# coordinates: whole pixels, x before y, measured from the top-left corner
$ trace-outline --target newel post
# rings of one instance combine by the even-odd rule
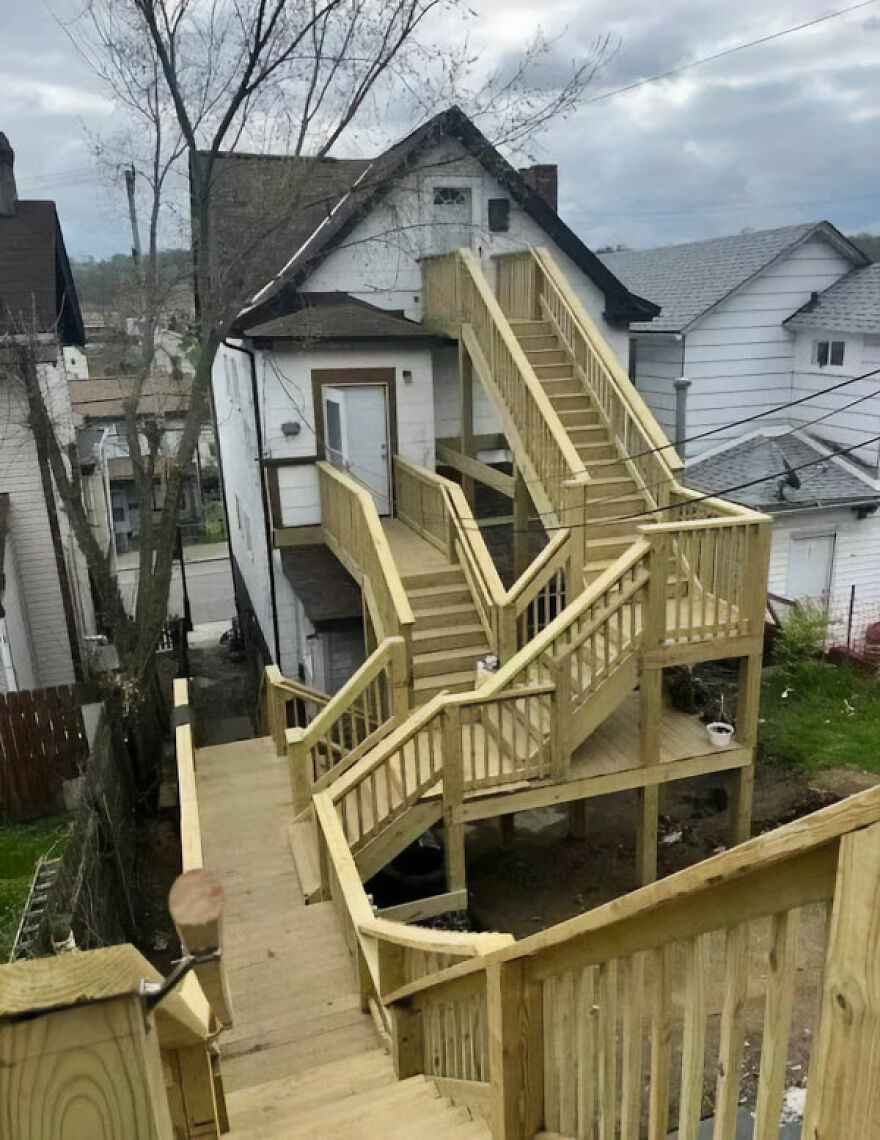
[[[551,680],[556,689],[551,697],[551,760],[553,775],[556,779],[566,779],[569,771],[571,753],[570,734],[571,712],[571,657],[563,651],[561,655],[548,658],[547,662]]]
[[[297,727],[286,730],[285,735],[294,815],[298,815],[308,807],[311,801],[312,782],[309,761],[309,752],[304,743],[305,729]]]
[[[834,1137],[871,1137],[880,1135],[880,1086],[876,1062],[880,1054],[880,922],[876,903],[880,892],[880,822],[865,829],[847,834],[841,839],[822,987],[819,1028],[813,1049],[803,1128],[804,1137],[830,1140]]]
[[[463,799],[463,764],[461,718],[461,707],[452,703],[442,713],[443,779],[443,814],[447,891],[466,889],[465,838],[465,824],[456,818]]]
[[[520,959],[487,966],[487,1010],[491,1095],[491,1124],[493,1140],[530,1140],[544,1126],[542,986],[530,977],[527,962]]]

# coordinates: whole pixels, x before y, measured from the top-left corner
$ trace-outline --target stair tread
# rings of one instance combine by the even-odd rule
[[[473,622],[460,625],[446,627],[442,630],[432,629],[415,629],[412,635],[412,641],[415,646],[421,642],[430,640],[439,636],[445,636],[462,638],[477,635],[485,636],[484,628],[480,622]]]
[[[473,688],[475,680],[475,670],[453,672],[446,674],[429,675],[421,678],[416,678],[413,683],[414,691],[423,691],[427,689],[438,690],[455,685],[466,685]]]
[[[467,659],[478,657],[489,652],[489,647],[481,626],[479,631],[484,635],[481,643],[446,649],[431,650],[414,654],[413,659],[414,666],[420,663],[433,662],[438,660],[455,661],[462,658]]]

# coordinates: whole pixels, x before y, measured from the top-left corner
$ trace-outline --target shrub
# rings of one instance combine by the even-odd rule
[[[827,609],[809,604],[802,604],[792,609],[782,626],[774,648],[774,660],[784,670],[790,672],[807,662],[820,656],[827,636],[830,619]]]

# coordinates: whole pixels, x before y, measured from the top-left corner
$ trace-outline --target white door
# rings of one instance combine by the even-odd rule
[[[835,546],[835,533],[827,533],[807,536],[792,536],[789,547],[787,596],[795,600],[805,598],[824,603],[828,602],[830,592]]]
[[[391,509],[390,488],[387,388],[383,383],[323,386],[325,437],[325,448],[328,460],[334,465],[354,476],[370,490],[380,515],[388,515]]]

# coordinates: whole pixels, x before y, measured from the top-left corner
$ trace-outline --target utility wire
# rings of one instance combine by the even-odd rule
[[[584,101],[583,105],[591,105],[630,91],[676,76],[697,67],[732,55],[749,48],[763,44],[828,21],[874,4],[878,0],[862,0],[858,3],[820,15],[796,25],[757,38],[697,59],[670,69],[664,72],[637,80],[625,85],[597,95]]]

